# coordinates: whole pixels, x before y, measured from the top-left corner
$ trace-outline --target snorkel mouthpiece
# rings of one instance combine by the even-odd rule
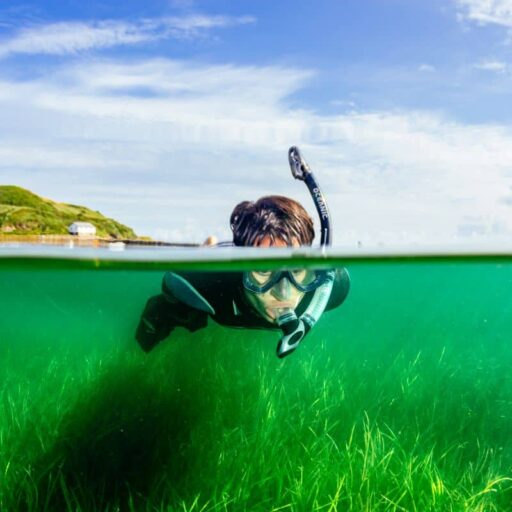
[[[276,352],[278,357],[282,358],[294,351],[308,330],[306,324],[296,316],[294,310],[290,309],[283,309],[277,320],[278,325],[280,326],[283,332],[283,335],[278,344]]]

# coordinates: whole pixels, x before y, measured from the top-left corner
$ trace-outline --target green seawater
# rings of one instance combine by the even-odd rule
[[[344,305],[327,313],[295,352],[281,361],[274,355],[279,335],[273,331],[235,330],[210,322],[209,328],[192,333],[180,328],[150,353],[141,351],[133,336],[147,298],[158,293],[166,264],[0,258],[0,510],[163,511],[449,511],[512,511],[512,257],[453,257],[333,259],[324,263],[349,269],[352,289]],[[200,262],[171,264],[167,267],[225,270],[249,268],[252,262]],[[286,263],[273,260],[263,263],[274,269]],[[305,266],[318,264],[306,258],[293,263]]]

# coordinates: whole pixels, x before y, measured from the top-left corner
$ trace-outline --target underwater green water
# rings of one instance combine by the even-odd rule
[[[295,352],[281,361],[274,354],[279,335],[273,331],[235,330],[210,322],[207,329],[192,333],[180,328],[148,355],[140,350],[133,336],[147,298],[160,292],[163,265],[88,265],[65,262],[0,260],[0,510],[300,510],[512,510],[512,258],[452,258],[397,258],[332,260],[334,266],[344,265],[351,274],[351,292],[343,305],[327,313]],[[230,270],[233,264],[216,262],[210,268]],[[208,264],[195,263],[193,268],[208,269]],[[272,261],[265,264],[276,268],[283,263]]]

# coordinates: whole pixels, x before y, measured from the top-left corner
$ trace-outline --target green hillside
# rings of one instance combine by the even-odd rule
[[[27,190],[16,186],[0,186],[0,233],[26,235],[51,234],[64,235],[68,234],[68,226],[75,221],[90,222],[95,226],[99,237],[109,237],[119,239],[132,239],[137,237],[132,229],[112,219],[105,217],[100,213],[81,206],[55,202],[48,199],[42,198]]]

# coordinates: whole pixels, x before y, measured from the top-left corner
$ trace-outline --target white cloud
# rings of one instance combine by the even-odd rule
[[[18,82],[5,78],[0,81],[0,182],[15,183],[57,200],[88,205],[133,226],[141,234],[170,237],[175,241],[200,241],[210,234],[228,237],[228,217],[236,202],[270,193],[295,196],[313,212],[311,201],[304,186],[290,177],[286,153],[291,144],[299,145],[317,174],[329,200],[334,220],[336,243],[355,244],[360,239],[364,245],[412,241],[440,242],[468,237],[511,237],[510,182],[512,171],[512,128],[498,125],[467,125],[427,112],[350,112],[334,116],[289,107],[288,96],[305,85],[313,73],[293,68],[195,64],[161,59],[129,63],[87,60],[37,79]]]
[[[495,24],[508,27],[512,27],[512,0],[455,0],[459,9],[460,17],[465,20],[473,21],[483,25],[488,24]]]
[[[4,57],[14,54],[45,54],[62,55],[71,54],[86,50],[106,48],[122,45],[130,45],[167,38],[194,37],[204,30],[254,22],[254,17],[238,17],[189,15],[182,17],[167,17],[155,19],[145,19],[134,22],[111,20],[84,22],[62,22],[25,28],[21,30],[11,38],[0,41],[0,57]]]
[[[481,62],[474,65],[475,68],[487,71],[497,72],[498,73],[503,73],[507,71],[509,66],[506,62],[495,60],[486,60]]]
[[[418,68],[419,71],[424,72],[435,72],[435,67],[429,64],[421,64]]]

